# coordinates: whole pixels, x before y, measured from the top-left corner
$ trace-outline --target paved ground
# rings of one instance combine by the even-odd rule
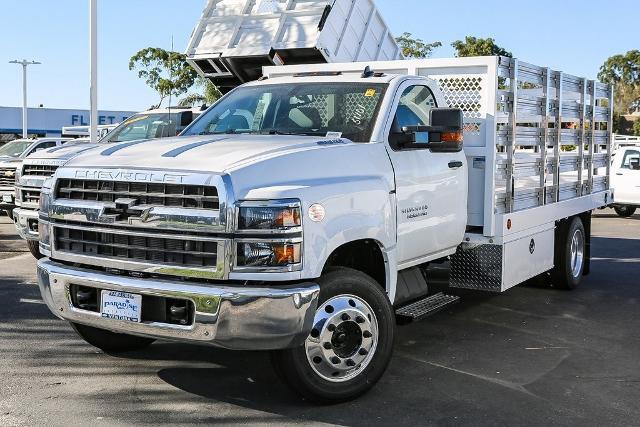
[[[315,407],[299,400],[280,384],[270,369],[267,354],[230,352],[213,349],[162,343],[153,345],[149,350],[117,357],[104,354],[81,342],[66,324],[54,318],[41,303],[34,273],[34,262],[23,245],[12,238],[12,227],[4,217],[0,219],[0,253],[12,251],[12,257],[0,261],[0,425],[92,425],[237,423],[379,425],[640,425],[640,215],[624,221],[606,211],[599,214],[594,224],[594,271],[581,289],[572,293],[532,287],[520,287],[500,296],[469,295],[458,305],[427,320],[400,328],[395,356],[385,377],[370,394],[352,403],[331,407]]]

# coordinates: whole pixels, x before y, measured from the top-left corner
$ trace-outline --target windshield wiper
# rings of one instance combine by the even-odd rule
[[[232,134],[236,134],[238,133],[237,129],[227,129],[226,131],[222,132],[212,132],[204,131],[199,133],[198,135],[217,135]]]
[[[324,136],[324,134],[323,133],[311,132],[287,132],[276,129],[269,129],[271,130],[266,130],[262,132],[258,132],[258,134],[267,135],[274,135],[295,136]]]

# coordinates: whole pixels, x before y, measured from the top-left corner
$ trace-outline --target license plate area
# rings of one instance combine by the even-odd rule
[[[104,318],[127,321],[136,323],[140,323],[142,318],[142,295],[132,294],[127,292],[103,290],[101,294],[101,316]]]
[[[2,196],[2,199],[3,203],[13,203],[13,196],[9,194],[6,194]]]
[[[184,326],[188,326],[193,325],[195,312],[195,308],[193,302],[189,300],[160,297],[161,296],[141,295],[140,322],[145,323],[153,323]],[[69,284],[69,293],[72,306],[76,309],[102,315],[103,310],[104,292],[111,292],[113,291],[74,284]]]

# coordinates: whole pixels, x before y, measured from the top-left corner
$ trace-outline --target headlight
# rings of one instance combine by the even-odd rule
[[[261,269],[273,267],[278,268],[289,268],[293,270],[294,267],[301,264],[301,248],[302,244],[298,242],[243,242],[241,241],[237,243],[237,267],[244,268],[256,268]]]
[[[259,201],[243,202],[239,205],[238,212],[238,221],[237,228],[241,231],[289,231],[301,227],[301,205],[299,201],[293,200],[281,200],[279,201]]]
[[[40,222],[38,226],[39,240],[40,244],[48,246],[50,246],[51,242],[50,230],[50,226],[48,223],[44,223]]]
[[[53,179],[49,178],[44,183],[41,192],[39,202],[39,206],[40,214],[44,216],[48,216],[52,197]]]
[[[17,168],[15,172],[15,181],[17,185],[18,185],[22,175],[22,166],[21,166]]]

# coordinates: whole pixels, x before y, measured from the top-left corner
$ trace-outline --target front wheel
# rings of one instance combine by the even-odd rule
[[[276,372],[287,385],[307,399],[323,404],[344,402],[362,395],[375,385],[385,371],[392,356],[395,328],[395,318],[392,306],[385,292],[375,280],[363,273],[345,268],[338,268],[322,276],[319,282],[321,288],[319,305],[314,318],[314,326],[303,347],[273,352],[272,359]]]
[[[44,256],[40,253],[39,246],[39,241],[35,240],[28,240],[27,243],[29,250],[34,257],[38,260],[43,258]]]
[[[552,274],[553,284],[557,287],[564,289],[571,290],[576,289],[580,284],[583,278],[587,256],[586,246],[587,238],[584,226],[581,219],[575,216],[566,229],[565,239],[563,239],[564,247],[559,248],[555,267]]]
[[[618,216],[626,218],[633,216],[636,211],[636,207],[626,206],[618,206],[614,207],[614,209]]]

